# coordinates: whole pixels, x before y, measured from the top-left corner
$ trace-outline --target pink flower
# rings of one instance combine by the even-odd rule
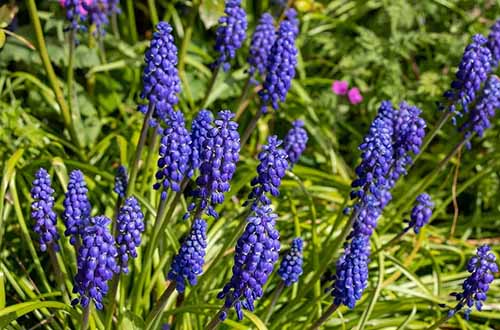
[[[332,91],[337,95],[344,95],[347,93],[348,89],[348,82],[346,81],[339,81],[335,80],[332,85]]]
[[[347,95],[350,103],[354,105],[361,103],[363,100],[363,98],[358,88],[356,86],[348,91]]]

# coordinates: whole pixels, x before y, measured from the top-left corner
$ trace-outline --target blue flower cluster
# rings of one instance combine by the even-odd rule
[[[161,198],[166,199],[168,188],[178,193],[181,189],[181,182],[188,173],[191,153],[191,136],[185,126],[185,121],[182,112],[178,111],[174,111],[167,119],[167,128],[163,130],[163,134],[159,151],[158,170],[156,173],[156,178],[158,182],[153,185],[154,189],[162,189]]]
[[[259,94],[262,104],[261,111],[266,114],[267,108],[270,104],[276,111],[279,107],[278,102],[284,102],[292,81],[295,75],[295,69],[297,62],[297,50],[295,44],[296,32],[296,28],[294,24],[288,20],[284,20],[280,25],[276,40],[271,48],[271,52],[268,58],[266,77],[262,89]]]
[[[285,19],[289,21],[292,25],[292,30],[294,34],[294,35],[296,39],[299,34],[299,20],[297,17],[297,11],[293,8],[288,8],[285,13]]]
[[[119,0],[97,0],[89,1],[85,0],[81,2],[83,7],[87,12],[87,15],[90,25],[95,24],[96,32],[101,35],[101,36],[105,34],[105,28],[109,23],[109,18],[114,14],[120,12],[119,7]]]
[[[40,250],[44,252],[46,251],[48,246],[54,249],[54,251],[59,251],[59,246],[57,242],[59,239],[59,235],[56,228],[57,215],[54,211],[54,198],[53,196],[54,190],[51,186],[51,179],[48,173],[44,168],[40,168],[35,174],[35,178],[32,184],[31,195],[33,199],[31,206],[31,215],[35,222],[33,229],[35,233],[39,235]]]
[[[289,164],[290,168],[297,163],[300,157],[306,148],[308,137],[307,131],[303,127],[305,123],[301,120],[296,120],[292,123],[292,127],[287,134],[284,140],[284,148],[288,156]]]
[[[235,171],[237,163],[239,159],[240,145],[240,137],[237,130],[238,124],[231,119],[235,116],[230,110],[219,111],[217,119],[214,121],[214,125],[208,132],[207,138],[204,142],[200,156],[200,175],[196,180],[197,188],[191,193],[194,197],[199,199],[198,212],[205,210],[208,215],[218,218],[218,215],[214,208],[215,205],[220,204],[224,201],[224,193],[230,190],[230,182]],[[196,206],[193,202],[188,209],[189,212],[193,211]]]
[[[265,76],[268,60],[268,58],[271,48],[275,41],[276,37],[276,33],[274,23],[274,19],[272,15],[268,13],[264,13],[261,17],[252,37],[251,43],[249,51],[248,62],[250,66],[249,72],[252,76],[257,70],[261,76]]]
[[[136,248],[141,244],[141,236],[145,229],[144,222],[144,216],[137,200],[133,197],[129,197],[125,201],[118,214],[116,223],[117,227],[117,232],[116,241],[118,248],[118,257],[122,273],[128,273],[128,265],[129,257],[136,258],[137,254]]]
[[[86,20],[87,16],[87,10],[84,8],[82,3],[87,0],[65,0],[60,3],[66,10],[66,18],[70,23],[69,29],[73,30],[82,31],[86,30],[86,27],[81,23]]]
[[[174,112],[174,108],[178,101],[178,94],[181,90],[181,84],[177,69],[177,50],[172,33],[172,28],[167,22],[161,22],[156,26],[157,30],[153,35],[149,48],[145,54],[145,67],[143,73],[143,89],[141,94],[141,98],[148,101],[149,105],[143,105],[139,106],[139,110],[144,113],[147,113],[148,107],[154,107],[153,118],[149,124],[154,127],[158,125],[158,121],[165,123],[170,115]]]
[[[234,58],[238,49],[241,48],[246,37],[247,23],[247,18],[245,10],[241,6],[241,0],[225,0],[225,16],[222,16],[219,20],[219,25],[216,31],[216,41],[214,49],[220,54],[212,66],[216,67],[222,65],[224,72],[230,69],[230,60]]]
[[[493,65],[497,66],[500,60],[500,20],[497,20],[491,28],[490,33],[488,36],[488,41],[487,45],[492,55]]]
[[[118,194],[119,198],[125,198],[126,193],[128,185],[128,176],[127,171],[125,166],[121,165],[120,165],[117,170],[114,181],[114,187],[113,191]]]
[[[258,158],[260,163],[257,167],[257,171],[258,175],[252,179],[251,184],[253,188],[248,197],[248,201],[244,204],[246,205],[252,201],[252,207],[256,208],[259,204],[264,205],[270,205],[271,201],[267,193],[275,197],[279,196],[279,187],[288,167],[287,154],[280,146],[283,142],[275,135],[268,137],[268,144],[263,146],[263,150],[259,154]]]
[[[434,205],[430,196],[426,193],[423,193],[416,197],[416,203],[412,209],[408,226],[406,231],[412,228],[417,235],[420,230],[424,225],[428,223],[433,211]]]
[[[104,216],[98,216],[90,219],[87,225],[82,231],[82,245],[78,251],[77,260],[77,273],[74,280],[74,284],[73,293],[77,293],[81,296],[73,300],[71,304],[75,305],[79,303],[85,307],[93,300],[97,309],[101,310],[103,307],[103,297],[108,293],[108,286],[107,282],[113,277],[113,274],[119,272],[119,268],[116,263],[117,252],[114,238],[111,234],[108,227],[110,220]]]
[[[448,110],[454,114],[453,120],[456,115],[462,116],[469,111],[468,106],[475,100],[477,92],[480,90],[482,85],[486,80],[492,68],[492,55],[486,44],[488,40],[483,36],[478,34],[473,37],[472,43],[467,46],[465,50],[460,64],[456,73],[456,79],[452,82],[451,89],[445,93],[445,97],[449,99],[450,105]],[[460,104],[462,112],[456,108]]]
[[[195,219],[190,232],[182,244],[178,253],[174,258],[171,265],[171,268],[168,274],[168,279],[175,282],[177,291],[180,293],[184,293],[186,286],[186,282],[193,286],[197,284],[197,277],[203,272],[203,268],[205,255],[205,250],[207,246],[206,238],[207,224],[203,219]]]
[[[463,291],[460,293],[453,293],[458,303],[456,307],[448,312],[450,317],[466,306],[465,315],[466,319],[468,319],[471,312],[471,308],[475,306],[477,310],[481,311],[483,303],[487,298],[487,293],[494,278],[494,274],[499,271],[495,255],[491,252],[491,248],[487,245],[482,245],[477,250],[477,255],[470,259],[467,266],[467,271],[472,274],[463,282]]]
[[[197,115],[192,121],[191,128],[191,152],[190,171],[194,171],[198,169],[200,165],[200,156],[202,152],[203,144],[207,138],[208,134],[212,127],[213,116],[211,112],[207,110],[201,110]],[[194,173],[190,173],[189,177],[190,176]]]
[[[280,250],[279,233],[275,228],[275,223],[277,215],[273,213],[270,207],[266,206],[256,208],[253,215],[248,218],[248,222],[242,235],[238,240],[235,250],[233,272],[232,278],[218,295],[218,299],[225,299],[225,308],[234,307],[239,320],[243,320],[243,313],[242,308],[252,311],[254,310],[254,301],[263,296],[263,287],[272,271],[278,259]],[[224,319],[228,316],[223,312],[220,317]]]
[[[282,261],[278,270],[278,273],[284,282],[287,287],[294,283],[298,281],[303,272],[302,266],[303,264],[303,240],[299,237],[293,240],[290,250],[282,257]]]
[[[83,173],[79,170],[73,170],[70,174],[67,191],[63,202],[64,210],[62,217],[66,225],[65,236],[71,236],[70,243],[74,245],[79,241],[83,231],[87,224],[90,218],[91,205],[87,196],[88,189],[84,180]]]
[[[500,81],[497,76],[491,75],[486,82],[484,88],[480,97],[473,108],[471,109],[470,114],[466,121],[460,129],[464,130],[467,137],[472,135],[474,131],[478,136],[482,137],[485,130],[491,126],[490,118],[494,117],[496,111],[500,106]]]

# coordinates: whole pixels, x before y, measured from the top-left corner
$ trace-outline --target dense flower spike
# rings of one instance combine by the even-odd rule
[[[126,168],[122,165],[121,164],[118,168],[115,176],[114,187],[113,191],[117,193],[120,198],[124,198],[125,197],[128,185],[128,177]]]
[[[263,87],[259,94],[262,104],[262,113],[267,113],[267,108],[270,104],[276,111],[279,107],[278,102],[284,102],[287,94],[291,86],[291,82],[295,75],[295,67],[297,63],[297,50],[295,44],[295,27],[293,23],[288,20],[284,20],[280,25],[276,40],[273,45],[268,60],[266,78],[263,84]]]
[[[198,169],[200,165],[200,156],[202,152],[203,144],[207,138],[208,134],[212,127],[213,116],[211,112],[207,110],[201,110],[198,114],[193,120],[191,126],[191,152],[190,171],[194,171]],[[193,175],[191,173],[189,176]]]
[[[285,16],[286,20],[290,22],[292,26],[292,30],[296,39],[299,34],[299,21],[297,17],[297,11],[293,8],[288,8],[285,13]]]
[[[216,31],[216,43],[214,49],[219,53],[218,57],[213,65],[214,67],[222,65],[224,72],[230,69],[230,60],[234,58],[238,49],[241,48],[246,37],[247,23],[247,18],[245,10],[241,6],[241,0],[225,0],[225,16],[222,16],[219,20],[219,25]]]
[[[248,59],[250,66],[249,72],[252,76],[257,71],[261,76],[265,76],[267,64],[271,48],[276,38],[276,33],[274,23],[274,19],[270,13],[264,13],[261,17],[252,37]]]
[[[174,258],[171,265],[171,268],[168,274],[168,279],[176,282],[176,288],[179,293],[185,292],[186,282],[193,286],[197,284],[197,277],[203,272],[203,268],[205,255],[205,250],[207,246],[206,238],[207,224],[203,219],[195,219],[190,232],[182,244],[178,253]]]
[[[214,122],[214,126],[209,130],[206,141],[204,141],[200,158],[201,163],[200,168],[200,174],[196,181],[198,187],[192,192],[193,196],[199,199],[199,212],[206,210],[207,214],[216,218],[219,216],[213,207],[217,204],[221,204],[224,200],[224,193],[230,190],[230,181],[236,169],[236,164],[239,160],[240,142],[240,137],[237,130],[238,124],[232,120],[234,114],[228,110],[218,112],[218,117]],[[194,209],[195,205],[194,203],[189,206],[189,212]]]
[[[60,4],[66,9],[66,18],[70,23],[69,29],[76,30],[85,30],[85,26],[81,24],[86,20],[88,12],[84,7],[84,3],[89,6],[93,0],[59,0]]]
[[[279,196],[279,187],[281,184],[281,180],[284,176],[288,166],[287,155],[285,151],[280,146],[282,142],[275,135],[268,138],[268,144],[263,146],[263,150],[259,154],[258,158],[260,162],[257,168],[258,175],[252,179],[251,184],[254,187],[248,197],[246,204],[253,200],[252,206],[255,207],[260,204],[263,205],[268,205],[272,203],[267,193],[275,197]]]
[[[344,248],[344,252],[337,262],[335,280],[332,293],[334,297],[334,304],[339,305],[343,304],[352,309],[361,297],[367,285],[368,273],[368,267],[370,250],[369,237],[360,235],[345,244]]]
[[[495,113],[500,107],[500,81],[498,77],[493,75],[488,78],[480,98],[470,112],[470,116],[464,124],[461,129],[465,131],[466,137],[470,136],[474,132],[480,137],[482,137],[485,130],[491,126],[490,118],[494,117]]]
[[[91,206],[87,196],[88,189],[84,180],[83,173],[79,170],[73,170],[70,174],[67,191],[63,202],[64,210],[62,217],[66,226],[65,236],[71,236],[70,240],[71,244],[75,244],[81,236],[83,230],[90,218]]]
[[[288,132],[284,140],[284,148],[288,156],[289,164],[290,168],[297,163],[300,157],[306,148],[308,137],[307,131],[303,128],[305,123],[301,120],[295,120],[292,124],[293,127]]]
[[[157,30],[153,35],[149,48],[145,54],[145,67],[142,78],[143,82],[143,90],[141,94],[142,99],[148,101],[150,107],[154,107],[153,118],[150,123],[152,126],[156,126],[159,120],[166,123],[168,117],[174,112],[174,108],[178,101],[178,95],[181,90],[181,84],[177,69],[177,65],[178,59],[177,54],[177,50],[172,33],[172,28],[167,22],[160,22],[157,26]],[[148,105],[142,105],[138,109],[145,114],[148,110]]]
[[[483,303],[486,299],[489,288],[494,279],[494,274],[499,271],[495,255],[491,252],[491,248],[487,245],[482,245],[477,250],[477,255],[470,259],[467,266],[467,271],[472,274],[463,282],[463,291],[460,293],[455,293],[451,294],[458,300],[458,305],[453,309],[448,312],[450,317],[466,306],[465,315],[466,319],[468,319],[471,312],[471,309],[474,305],[478,311],[481,311]]]
[[[248,222],[242,235],[238,240],[235,250],[233,272],[232,278],[218,295],[218,299],[225,299],[225,308],[234,307],[239,320],[243,320],[243,313],[242,308],[252,311],[254,310],[254,301],[263,296],[263,287],[272,271],[278,259],[280,250],[279,233],[275,228],[275,222],[277,217],[268,206],[256,208],[253,215],[248,218]],[[225,313],[220,318],[226,318]]]
[[[185,127],[184,115],[179,111],[175,111],[167,121],[168,128],[164,129],[159,150],[158,170],[156,173],[156,179],[159,181],[154,185],[154,189],[163,189],[161,196],[165,200],[168,188],[178,193],[181,189],[181,182],[188,172],[191,153],[191,139],[190,134]]]
[[[118,248],[118,258],[122,272],[124,273],[128,273],[128,265],[129,257],[136,258],[137,256],[136,248],[141,244],[141,236],[145,229],[144,222],[144,216],[137,200],[133,197],[129,197],[119,211],[117,218],[117,232],[116,241]]]
[[[487,45],[492,55],[493,65],[497,66],[500,60],[500,20],[497,20],[491,28],[490,34],[488,36],[488,41]]]
[[[450,101],[449,111],[456,115],[462,116],[469,111],[468,106],[475,100],[477,92],[481,89],[481,85],[485,82],[492,68],[492,55],[486,44],[487,40],[484,36],[478,34],[473,37],[473,42],[467,46],[464,53],[456,74],[456,79],[452,82],[451,89],[445,95]],[[461,106],[461,112],[460,112],[457,105]]]
[[[50,246],[56,251],[60,250],[57,242],[59,237],[56,227],[57,216],[53,209],[54,207],[54,198],[53,196],[54,190],[51,186],[51,179],[48,173],[44,168],[40,168],[35,175],[35,179],[32,184],[31,195],[33,199],[31,206],[31,215],[35,222],[33,229],[35,233],[39,235],[40,250],[44,252],[46,251],[48,246]]]
[[[109,20],[112,15],[120,12],[119,7],[119,0],[94,0],[90,1],[83,1],[82,4],[83,8],[87,11],[87,16],[90,25],[95,24],[96,32],[101,35],[105,35],[105,27],[109,24]]]
[[[408,226],[406,230],[413,228],[415,233],[418,234],[420,230],[424,225],[428,223],[433,211],[434,205],[430,197],[427,193],[423,193],[416,197],[416,203],[413,208],[411,212],[410,219]]]
[[[106,216],[98,216],[90,219],[87,226],[82,230],[82,245],[78,251],[77,262],[78,271],[75,277],[73,293],[78,293],[80,297],[72,301],[73,306],[79,303],[85,307],[93,300],[97,309],[101,310],[103,307],[103,297],[108,293],[108,286],[107,282],[113,277],[113,273],[119,273],[119,268],[116,263],[117,251],[115,245],[115,241],[109,230],[108,225],[110,221]]]
[[[302,266],[303,262],[303,242],[300,237],[294,239],[291,246],[290,250],[282,257],[282,261],[279,268],[278,273],[284,282],[287,287],[294,283],[298,281],[303,272]]]

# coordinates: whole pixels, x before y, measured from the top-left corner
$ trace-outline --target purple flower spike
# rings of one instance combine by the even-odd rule
[[[178,253],[174,258],[171,265],[171,269],[168,274],[168,279],[176,282],[176,290],[180,293],[184,293],[186,286],[186,282],[193,286],[197,285],[197,278],[201,273],[202,275],[205,256],[205,250],[207,246],[206,237],[207,223],[201,219],[196,219],[193,224],[190,232],[182,244]]]
[[[113,276],[113,274],[119,272],[119,268],[116,263],[117,251],[115,247],[115,241],[109,230],[108,225],[110,221],[106,216],[98,216],[90,219],[87,225],[83,230],[82,235],[82,245],[78,251],[77,260],[77,266],[78,270],[74,280],[74,284],[73,293],[78,293],[80,297],[72,301],[73,306],[79,303],[85,308],[92,300],[99,311],[103,308],[103,297],[108,293],[108,282]]]
[[[263,296],[263,288],[278,259],[280,250],[279,233],[275,228],[275,222],[277,217],[268,206],[256,208],[253,215],[248,218],[248,223],[242,235],[238,240],[235,251],[234,259],[233,274],[230,280],[218,295],[218,299],[225,299],[225,307],[229,308],[234,306],[239,320],[243,319],[243,308],[253,312],[255,301]]]
[[[284,282],[287,287],[294,283],[298,281],[303,272],[302,266],[303,262],[303,242],[300,237],[294,239],[291,246],[290,250],[282,257],[282,261],[279,268],[278,273]]]
[[[250,66],[249,72],[252,76],[257,70],[261,76],[265,76],[269,55],[273,44],[276,38],[276,33],[274,23],[274,18],[268,13],[264,13],[261,17],[252,37],[249,53],[248,62]]]
[[[216,43],[214,49],[220,54],[213,66],[217,66],[222,65],[224,72],[230,69],[230,60],[234,58],[238,49],[241,48],[246,37],[247,23],[247,18],[245,10],[241,6],[241,0],[225,0],[225,16],[222,16],[219,20],[219,25],[216,31]]]
[[[209,132],[212,128],[213,116],[211,112],[207,110],[201,110],[195,118],[193,119],[191,129],[191,155],[190,170],[194,171],[198,169],[200,165],[200,156],[202,152],[203,144],[206,140]],[[189,176],[193,175],[191,173]]]
[[[39,240],[40,250],[44,252],[47,250],[47,247],[52,247],[55,251],[59,251],[59,246],[57,242],[60,237],[56,228],[57,216],[53,209],[54,207],[54,198],[53,196],[54,190],[51,186],[51,179],[48,173],[44,168],[40,168],[35,175],[35,179],[32,184],[31,195],[33,199],[31,206],[31,215],[35,222],[33,229],[35,233],[39,235]]]
[[[135,258],[137,257],[137,253],[136,249],[141,243],[141,236],[145,229],[144,224],[144,216],[137,200],[133,197],[128,197],[121,208],[117,217],[117,227],[118,233],[116,238],[116,242],[118,247],[118,258],[122,272],[124,273],[128,273],[128,262],[130,257]]]
[[[450,317],[466,306],[465,317],[468,321],[471,312],[471,308],[475,306],[478,311],[481,311],[484,302],[487,298],[487,293],[494,278],[494,274],[499,271],[495,255],[491,252],[491,248],[487,245],[482,245],[477,250],[477,255],[470,259],[467,266],[467,271],[472,274],[463,282],[463,291],[459,293],[453,293],[458,303],[456,307],[448,312]]]
[[[118,194],[119,198],[125,198],[126,193],[128,185],[128,175],[125,166],[121,165],[118,168],[115,176],[114,187],[113,191]]]
[[[488,36],[488,40],[487,45],[492,54],[493,66],[497,66],[500,60],[500,20],[497,20],[491,28],[490,33]]]
[[[415,233],[418,234],[420,230],[424,225],[428,223],[433,211],[434,205],[432,201],[430,196],[426,193],[421,193],[416,199],[416,203],[413,208],[411,212],[410,220],[408,226],[406,230],[413,228]]]
[[[177,69],[178,57],[177,50],[172,33],[172,28],[167,22],[161,22],[156,26],[157,30],[153,35],[149,48],[145,54],[145,67],[142,78],[143,82],[143,89],[141,94],[141,98],[149,103],[149,107],[154,107],[153,118],[150,123],[153,127],[158,126],[158,120],[161,123],[166,123],[168,117],[174,112],[174,108],[178,102],[178,95],[181,90],[181,84]],[[142,105],[138,109],[145,114],[148,110],[148,105]]]
[[[105,26],[109,25],[109,21],[110,17],[114,14],[120,13],[119,4],[119,0],[95,0],[91,1],[82,1],[82,6],[87,12],[87,17],[89,21],[89,25],[95,24],[96,29],[96,33],[102,36],[105,35]]]
[[[74,245],[81,237],[83,230],[86,226],[90,218],[91,206],[87,196],[88,189],[84,180],[83,173],[79,170],[73,170],[70,174],[67,191],[63,202],[64,210],[62,217],[66,226],[65,236],[71,236],[70,243]]]
[[[82,24],[87,18],[88,13],[86,9],[85,9],[83,5],[84,1],[88,6],[93,0],[60,0],[60,4],[66,9],[66,18],[70,23],[69,29],[73,30],[82,31],[86,30],[86,26]]]
[[[286,136],[284,140],[284,148],[288,156],[289,164],[290,168],[297,163],[300,157],[306,148],[308,137],[307,131],[303,128],[305,123],[301,120],[297,120],[292,123],[293,127],[289,131]]]

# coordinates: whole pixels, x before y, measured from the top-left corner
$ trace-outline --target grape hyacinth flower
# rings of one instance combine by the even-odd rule
[[[57,216],[53,209],[54,209],[54,198],[53,196],[54,190],[51,186],[51,179],[49,173],[44,168],[40,168],[35,175],[35,179],[32,184],[31,195],[33,199],[31,206],[31,215],[35,222],[33,229],[35,233],[39,236],[40,251],[45,252],[49,246],[55,250],[53,251],[59,251],[59,246],[57,242],[59,239],[59,235],[56,228]]]
[[[289,164],[290,168],[297,163],[300,157],[306,148],[308,137],[307,131],[303,128],[305,123],[301,120],[295,120],[292,124],[293,127],[288,132],[284,140],[284,148],[288,156]]]
[[[168,274],[168,280],[175,281],[176,289],[179,293],[184,293],[186,286],[186,282],[193,286],[197,284],[197,277],[203,272],[203,268],[205,255],[205,250],[207,246],[206,236],[207,226],[206,222],[202,219],[196,219],[193,223],[190,233],[183,242],[179,251],[172,261],[171,268]]]
[[[191,152],[190,171],[194,171],[198,169],[200,165],[200,156],[202,152],[203,144],[207,138],[208,134],[212,127],[213,116],[211,112],[207,110],[201,110],[196,117],[192,120],[191,129]],[[189,176],[193,175],[191,172]]]
[[[488,36],[488,40],[487,45],[492,55],[493,65],[493,66],[497,66],[500,60],[500,20],[497,20],[491,28],[490,33]]]
[[[126,193],[128,184],[128,176],[127,171],[125,166],[121,165],[120,165],[117,170],[114,181],[114,187],[113,191],[118,194],[119,198],[125,198]]]
[[[247,23],[247,18],[245,10],[241,6],[241,0],[225,0],[225,16],[222,16],[219,20],[219,25],[216,30],[216,41],[214,49],[219,53],[218,57],[212,66],[217,67],[221,65],[224,71],[230,70],[230,60],[234,58],[238,49],[241,48],[246,37]]]
[[[109,19],[113,14],[117,14],[120,12],[119,5],[119,0],[94,0],[90,1],[83,1],[82,6],[86,11],[90,26],[91,25],[95,24],[97,34],[103,36],[105,33],[105,28],[109,23]]]
[[[264,13],[261,17],[252,37],[248,59],[250,66],[249,72],[251,76],[257,71],[261,76],[265,76],[268,58],[272,46],[276,38],[276,33],[274,23],[274,19],[270,13]]]
[[[287,154],[280,146],[283,142],[275,135],[268,137],[268,144],[263,146],[263,150],[259,153],[258,158],[260,162],[257,168],[258,175],[252,179],[251,184],[253,187],[248,197],[248,201],[245,204],[246,206],[251,200],[253,209],[259,205],[270,205],[271,201],[267,194],[268,193],[275,197],[279,196],[279,187],[288,167]]]
[[[174,112],[174,108],[178,101],[178,95],[181,90],[181,84],[177,69],[177,65],[178,59],[177,54],[177,50],[172,33],[172,28],[167,22],[159,22],[156,27],[157,31],[153,35],[149,48],[145,54],[145,68],[143,72],[143,89],[141,94],[141,98],[149,103],[149,107],[153,107],[154,110],[150,125],[154,127],[158,125],[158,121],[165,123],[170,115]],[[148,105],[144,105],[139,106],[139,110],[145,114],[148,112]]]
[[[496,76],[492,75],[488,79],[483,90],[480,98],[470,112],[470,115],[466,122],[462,126],[461,130],[465,130],[466,137],[470,137],[474,131],[479,137],[482,137],[485,130],[491,126],[490,118],[494,117],[496,110],[500,108],[500,79]]]
[[[200,174],[196,181],[197,187],[192,193],[193,197],[199,199],[199,203],[197,213],[204,211],[209,215],[218,219],[218,215],[214,208],[215,205],[220,204],[224,201],[224,193],[230,190],[230,182],[235,171],[237,163],[239,159],[240,145],[240,137],[237,130],[238,124],[231,119],[235,116],[230,110],[219,111],[217,119],[214,122],[214,126],[209,130],[206,141],[204,141],[200,158],[201,163],[200,168]],[[193,211],[196,205],[193,202],[188,209],[189,212]],[[190,215],[186,213],[185,218]]]
[[[86,6],[91,4],[93,0],[60,0],[59,2],[62,7],[66,9],[66,18],[70,23],[69,29],[77,31],[83,31],[87,28],[82,24],[87,18],[88,11],[84,7],[84,3]]]
[[[258,92],[262,103],[261,112],[266,114],[268,105],[272,106],[275,111],[279,108],[278,102],[285,102],[286,96],[291,86],[291,82],[295,75],[295,67],[297,63],[297,50],[295,44],[294,24],[285,19],[280,25],[276,40],[273,45],[268,59],[266,76],[262,90]]]
[[[487,78],[492,69],[492,55],[486,44],[488,40],[483,36],[479,34],[473,36],[473,41],[466,48],[456,74],[456,78],[451,85],[451,89],[445,93],[445,97],[450,101],[449,111],[453,114],[453,119],[455,122],[455,115],[464,116],[469,110],[469,105],[475,100],[476,95]],[[457,109],[457,105],[460,105],[462,112]]]
[[[118,249],[118,258],[121,270],[124,273],[128,273],[128,262],[130,257],[135,258],[137,257],[137,253],[136,249],[141,243],[141,236],[145,229],[144,222],[144,216],[139,204],[133,196],[126,199],[117,216],[117,232],[116,241]]]
[[[299,20],[297,17],[297,11],[293,8],[288,8],[285,13],[285,19],[290,22],[292,26],[292,30],[295,38],[297,38],[299,34]]]
[[[83,173],[79,170],[73,170],[70,174],[67,191],[63,202],[64,210],[62,217],[66,226],[65,236],[71,236],[70,241],[71,245],[75,245],[81,237],[83,230],[86,226],[90,218],[91,206],[87,196],[88,189],[84,180]]]
[[[482,245],[477,250],[477,255],[470,259],[467,266],[467,271],[472,274],[463,282],[463,291],[459,293],[453,293],[458,303],[454,309],[450,310],[448,315],[451,317],[459,311],[465,306],[467,306],[464,314],[467,321],[471,312],[471,309],[474,305],[478,311],[482,310],[483,303],[487,298],[487,293],[491,284],[494,279],[494,274],[499,271],[495,255],[491,252],[491,248],[487,245]]]
[[[416,203],[411,211],[410,220],[406,231],[412,228],[417,235],[420,230],[424,225],[428,223],[433,211],[434,205],[430,196],[426,193],[423,193],[416,197]]]
[[[218,299],[225,299],[225,308],[229,308],[234,307],[239,320],[243,320],[243,314],[242,307],[252,312],[254,309],[254,301],[263,296],[263,287],[272,271],[278,259],[280,250],[279,233],[275,228],[275,222],[277,217],[268,206],[265,206],[256,208],[253,214],[248,218],[248,222],[242,235],[238,240],[235,250],[233,272],[232,278],[218,295]],[[224,311],[220,316],[223,321],[227,315]]]
[[[189,170],[189,166],[191,151],[191,139],[190,134],[186,128],[183,113],[175,110],[167,120],[168,128],[164,129],[159,150],[158,170],[156,174],[157,183],[154,184],[154,189],[163,189],[161,195],[162,200],[166,198],[168,189],[177,192],[181,191],[181,182]]]
[[[117,252],[114,238],[111,234],[108,227],[110,220],[104,216],[98,216],[90,219],[87,225],[82,232],[82,245],[78,251],[77,260],[77,266],[78,270],[74,280],[74,284],[73,293],[78,293],[80,297],[73,300],[71,304],[75,305],[79,303],[85,308],[92,300],[99,311],[103,308],[103,297],[108,293],[108,286],[107,282],[113,277],[113,274],[119,272],[119,268],[116,263]]]
[[[296,282],[298,282],[299,277],[302,275],[303,271],[302,267],[303,261],[303,240],[299,237],[293,240],[290,250],[283,256],[278,272],[279,275],[282,279],[287,287]]]

